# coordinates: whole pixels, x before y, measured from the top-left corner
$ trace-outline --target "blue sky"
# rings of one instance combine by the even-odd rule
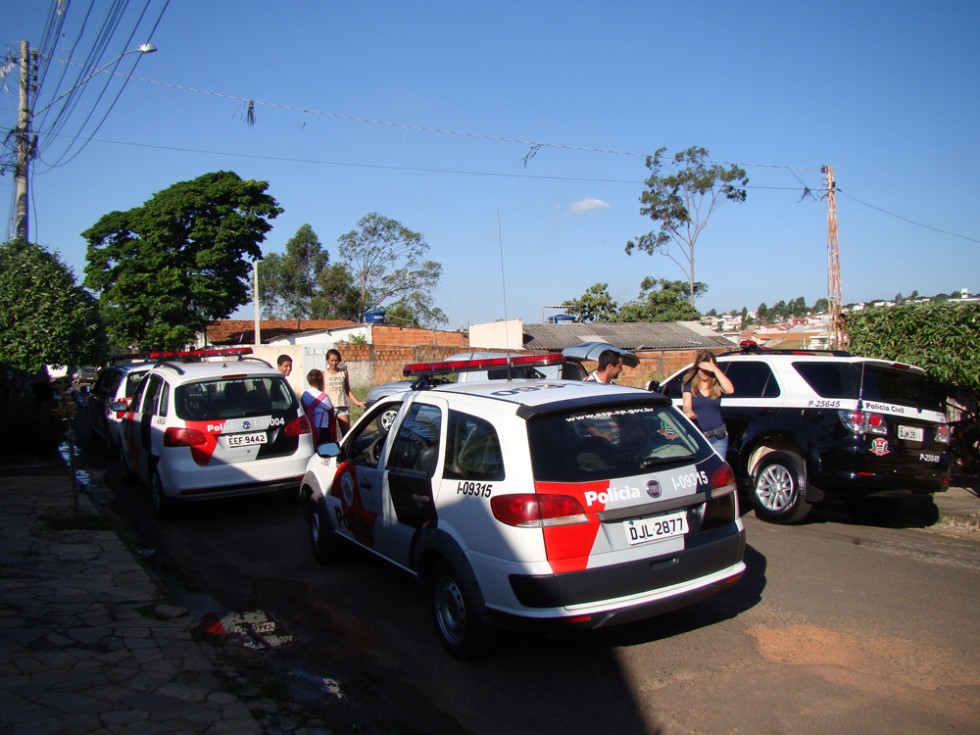
[[[602,281],[620,304],[637,296],[642,278],[686,278],[668,257],[624,253],[625,242],[654,228],[638,211],[647,154],[703,145],[717,162],[739,162],[750,176],[747,202],[718,209],[698,242],[694,276],[710,288],[697,308],[725,310],[804,297],[810,303],[827,295],[827,209],[824,201],[802,198],[804,186],[820,194],[825,163],[835,169],[844,302],[980,288],[980,217],[974,177],[980,166],[980,2],[618,2],[397,2],[141,0],[130,7],[98,64],[151,39],[158,53],[125,57],[117,72],[134,74],[99,129],[93,130],[122,78],[118,76],[88,126],[82,125],[105,75],[87,81],[74,116],[49,142],[32,179],[31,239],[56,251],[80,278],[86,261],[83,232],[107,212],[133,208],[174,183],[220,169],[263,181],[284,209],[262,249],[279,253],[301,225],[309,222],[334,260],[337,238],[375,211],[423,234],[444,273],[434,298],[453,328],[507,317],[538,323],[559,303]],[[101,23],[110,2],[73,0],[37,106],[51,100],[73,40],[83,51],[93,46],[96,21],[78,35],[88,5]],[[47,0],[4,0],[0,14],[5,50],[16,55],[21,38],[39,48],[50,5]],[[14,127],[17,109],[17,70],[0,90],[0,127]],[[0,177],[0,196],[13,204],[13,176]],[[82,148],[66,148],[78,133],[93,138]],[[246,124],[245,100],[254,100],[255,124]]]

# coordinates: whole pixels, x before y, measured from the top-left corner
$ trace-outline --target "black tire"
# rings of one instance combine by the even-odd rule
[[[812,509],[812,505],[805,499],[806,481],[805,467],[802,458],[795,453],[783,451],[775,451],[764,456],[756,468],[753,477],[751,501],[757,516],[767,522],[786,524],[798,523],[805,519]]]
[[[441,560],[434,565],[428,578],[428,588],[431,614],[437,635],[445,650],[458,660],[469,661],[484,657],[490,652],[496,638],[495,633],[480,618],[483,606],[477,599],[477,591],[472,589],[447,560]]]
[[[152,476],[150,490],[150,495],[151,505],[155,516],[158,520],[165,521],[170,521],[176,519],[178,512],[178,507],[177,502],[166,496],[158,470],[154,470]]]
[[[337,560],[339,552],[339,540],[335,537],[325,510],[320,503],[316,503],[311,498],[307,500],[307,509],[306,513],[311,547],[314,559],[321,565],[327,565]]]

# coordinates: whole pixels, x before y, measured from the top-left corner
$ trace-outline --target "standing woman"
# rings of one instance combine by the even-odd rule
[[[335,349],[329,349],[327,355],[327,369],[324,374],[325,390],[335,407],[338,427],[338,440],[347,433],[350,427],[350,407],[351,403],[362,408],[366,405],[357,399],[351,388],[346,367],[341,367],[342,359],[341,353]]]
[[[726,428],[722,420],[720,400],[723,394],[728,395],[734,393],[734,386],[719,366],[713,353],[709,351],[703,351],[698,354],[691,371],[685,377],[683,383],[683,411],[699,428],[719,455],[725,460],[729,442]]]
[[[313,369],[306,375],[309,386],[301,397],[301,402],[312,429],[314,444],[315,449],[322,442],[336,441],[336,423],[334,407],[330,398],[324,391],[324,381],[323,372],[318,369]]]

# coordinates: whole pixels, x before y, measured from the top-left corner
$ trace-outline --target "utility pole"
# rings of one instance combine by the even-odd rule
[[[833,349],[845,349],[847,337],[844,327],[842,311],[843,303],[839,257],[839,249],[834,171],[832,166],[823,166],[822,171],[826,177],[826,185],[828,233],[827,255],[828,259],[828,299],[830,310],[831,328],[833,332],[832,345]]]
[[[20,57],[19,113],[17,129],[17,160],[15,168],[15,223],[14,240],[28,242],[29,194],[28,187],[29,167],[32,154],[32,144],[30,128],[31,116],[29,98],[31,86],[31,74],[30,51],[28,41],[21,40]]]

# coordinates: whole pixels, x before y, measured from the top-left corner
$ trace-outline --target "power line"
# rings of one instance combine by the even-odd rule
[[[919,222],[910,219],[860,200],[842,190],[838,186],[835,191],[864,206],[908,223],[937,232],[969,241],[980,243],[980,239],[974,238],[938,228]]]

